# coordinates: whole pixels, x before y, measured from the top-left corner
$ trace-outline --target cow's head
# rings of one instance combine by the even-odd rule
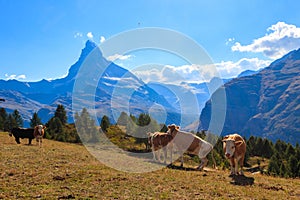
[[[44,133],[44,129],[47,127],[43,125],[38,125],[34,127],[36,128],[35,129],[39,135],[43,135]]]
[[[173,135],[177,133],[178,130],[179,132],[180,127],[175,125],[176,124],[171,124],[173,125],[168,125],[168,129],[167,133],[171,135]]]
[[[240,145],[240,144],[244,142],[242,141],[236,141],[232,139],[230,139],[227,137],[226,137],[222,140],[223,144],[223,148],[225,152],[225,156],[228,158],[230,158],[234,156],[235,151],[236,147]]]

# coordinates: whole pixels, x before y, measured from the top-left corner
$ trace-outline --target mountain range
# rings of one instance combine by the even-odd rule
[[[300,118],[300,50],[296,50],[275,61],[268,67],[259,71],[245,71],[233,79],[220,80],[213,78],[209,83],[189,83],[183,82],[178,85],[151,82],[147,84],[127,70],[105,59],[96,44],[88,40],[85,45],[78,60],[70,68],[66,77],[53,80],[43,80],[35,82],[23,82],[15,80],[0,80],[0,97],[6,100],[0,106],[11,112],[17,108],[24,120],[24,126],[28,127],[32,114],[36,111],[44,124],[53,116],[58,104],[62,104],[66,110],[69,123],[73,122],[74,87],[80,82],[83,88],[79,101],[88,108],[93,108],[99,120],[102,116],[107,115],[113,123],[122,111],[135,115],[142,113],[148,113],[161,123],[169,124],[173,123],[179,124],[186,130],[208,130],[211,114],[212,99],[217,98],[219,93],[225,89],[226,93],[226,116],[224,125],[221,135],[237,132],[246,137],[252,135],[266,137],[274,141],[280,139],[293,144],[299,142]],[[84,72],[80,71],[84,65],[92,65],[91,70]],[[85,101],[85,96],[91,95],[92,102]],[[98,78],[95,82],[94,78],[80,79],[85,76]],[[91,59],[90,56],[93,52],[97,56]],[[95,90],[90,95],[91,87]]]
[[[274,141],[279,139],[293,144],[300,143],[299,133],[300,135],[300,49],[291,52],[270,64],[270,66],[252,75],[236,78],[230,81],[223,86],[226,92],[226,116],[224,126],[222,131],[222,135],[236,132],[248,138],[251,135],[265,137]],[[217,97],[219,92],[222,92],[220,87],[211,97],[203,109],[200,118],[200,125],[199,129],[208,129],[210,121],[212,101],[210,100]]]
[[[5,99],[5,103],[1,103],[1,107],[5,108],[7,112],[11,112],[17,108],[24,120],[24,127],[28,126],[34,112],[37,112],[43,123],[47,122],[54,114],[58,104],[62,104],[67,112],[68,122],[73,122],[72,103],[72,96],[74,85],[79,78],[87,74],[79,74],[80,67],[85,63],[88,57],[92,52],[96,52],[98,56],[91,61],[94,68],[105,68],[95,87],[94,102],[85,102],[85,106],[95,108],[96,114],[100,118],[104,115],[108,116],[113,120],[118,120],[113,118],[111,111],[114,110],[118,113],[116,115],[123,111],[128,111],[132,114],[136,115],[143,112],[147,112],[151,108],[154,116],[161,112],[161,107],[165,109],[166,116],[166,120],[170,123],[174,121],[179,123],[180,116],[178,115],[179,111],[174,108],[166,101],[164,97],[153,90],[129,71],[105,59],[96,44],[88,40],[85,45],[77,62],[71,66],[67,76],[63,78],[50,81],[46,80],[42,80],[37,82],[22,82],[15,80],[0,80],[0,96]],[[115,95],[113,93],[117,88],[123,91]],[[113,99],[115,108],[112,108],[111,102]],[[124,103],[125,99],[129,99],[129,104]],[[89,86],[85,85],[87,88],[85,88],[88,94]],[[162,105],[159,108],[154,105]]]

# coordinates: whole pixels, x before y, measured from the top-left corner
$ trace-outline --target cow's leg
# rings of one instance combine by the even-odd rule
[[[157,159],[160,164],[161,162],[161,149],[160,147],[157,151],[156,159]]]
[[[181,152],[181,166],[183,169],[183,152]]]
[[[235,165],[234,158],[230,158],[230,162],[231,170],[230,176],[234,175],[235,173]]]
[[[243,171],[244,157],[244,156],[239,160],[240,170],[240,175],[244,175]]]
[[[170,144],[170,149],[169,147],[170,151],[170,165],[172,165],[173,159],[172,160],[173,148],[173,144]]]
[[[15,142],[16,140],[17,144],[20,144],[20,138],[19,137],[15,137]]]
[[[234,167],[234,175],[238,175],[239,173],[238,172],[239,162],[237,158],[235,158],[234,161],[235,166]]]
[[[33,138],[29,138],[29,142],[28,145],[31,145],[32,139]]]
[[[203,170],[203,168],[207,165],[208,161],[208,160],[205,156],[204,158],[200,158],[201,160],[201,162],[199,166],[198,165],[198,170]]]
[[[164,164],[166,164],[167,156],[167,146],[165,146],[164,148],[163,146],[164,159]]]
[[[153,161],[156,161],[156,154],[153,144],[151,148],[152,148],[153,157]]]

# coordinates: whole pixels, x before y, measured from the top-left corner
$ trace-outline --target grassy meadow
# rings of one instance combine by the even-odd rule
[[[0,142],[1,146],[0,155],[0,199],[300,199],[300,179],[289,179],[273,177],[257,173],[253,174],[249,172],[245,172],[245,177],[237,177],[233,178],[229,177],[229,170],[218,170],[207,168],[203,171],[195,171],[191,163],[187,163],[183,169],[177,167],[169,168],[163,168],[156,171],[144,173],[127,173],[110,168],[102,164],[89,153],[84,146],[76,144],[65,143],[49,140],[43,140],[43,147],[40,149],[34,140],[32,145],[26,145],[28,142],[27,138],[22,140],[20,145],[16,144],[13,137],[9,137],[7,133],[0,133]],[[178,162],[174,164],[178,166]]]

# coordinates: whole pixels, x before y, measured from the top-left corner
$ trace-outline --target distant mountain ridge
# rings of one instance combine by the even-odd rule
[[[227,101],[226,119],[222,133],[223,135],[231,133],[237,132],[247,137],[251,135],[266,137],[274,141],[280,139],[293,144],[300,141],[299,135],[300,133],[300,49],[291,52],[279,59],[275,61],[268,67],[253,75],[234,79],[224,85],[226,91]],[[209,124],[210,117],[211,101],[208,101],[202,111],[200,118],[200,129],[207,129]],[[218,90],[212,95],[211,99],[215,98],[220,90]]]
[[[36,82],[22,82],[15,80],[0,80],[0,96],[6,100],[0,106],[7,109],[8,113],[16,109],[20,112],[25,122],[25,126],[28,126],[29,121],[35,111],[45,124],[53,115],[58,104],[62,104],[67,111],[69,122],[73,122],[72,109],[72,92],[78,71],[89,54],[93,51],[98,51],[100,57],[95,60],[93,60],[94,64],[100,67],[106,67],[105,71],[100,79],[95,92],[95,108],[100,117],[105,114],[111,114],[109,104],[113,94],[114,87],[118,82],[118,87],[123,87],[124,92],[130,94],[129,87],[138,87],[138,90],[133,93],[130,100],[130,108],[124,107],[122,96],[123,95],[115,97],[116,104],[120,104],[119,111],[125,111],[129,110],[133,114],[137,114],[144,111],[148,111],[150,107],[156,104],[162,105],[167,110],[169,122],[174,121],[179,122],[180,117],[178,115],[179,112],[175,109],[160,95],[127,70],[113,63],[106,60],[102,55],[96,44],[88,40],[85,45],[77,62],[70,67],[68,74],[66,77],[50,81],[44,80]],[[125,83],[122,85],[118,80],[121,80]],[[124,81],[128,80],[132,81],[129,83]]]

